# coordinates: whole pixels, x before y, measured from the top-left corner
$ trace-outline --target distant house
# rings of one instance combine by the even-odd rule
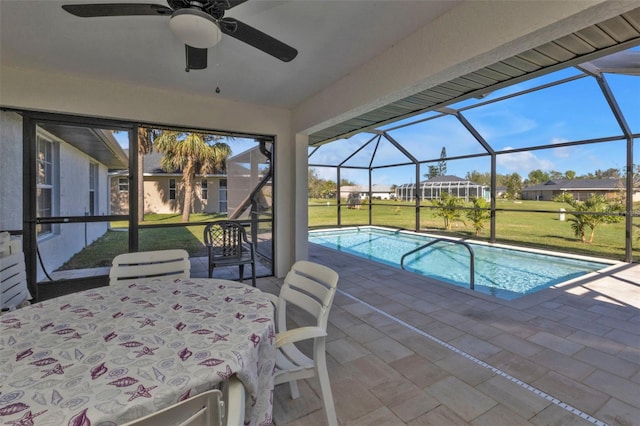
[[[247,218],[249,211],[264,211],[271,208],[271,183],[264,184],[256,199],[260,201],[258,206],[247,206],[247,201],[269,167],[266,159],[257,146],[226,159],[227,174],[196,175],[194,182],[194,195],[191,213],[228,213],[229,218]],[[182,181],[183,175],[181,169],[169,172],[162,169],[161,164],[162,154],[155,151],[144,156],[144,214],[155,213],[163,214],[181,213],[184,201],[184,186]],[[124,214],[128,213],[129,193],[128,170],[121,170],[110,173],[111,214]]]
[[[396,188],[396,198],[405,201],[411,201],[417,198],[424,200],[430,200],[439,198],[442,193],[448,193],[454,196],[464,199],[468,201],[474,198],[479,198],[490,199],[490,188],[486,186],[451,175],[445,176],[437,176],[421,182],[417,185],[414,183],[407,183],[400,185]]]
[[[523,188],[521,192],[521,199],[526,200],[553,201],[553,198],[564,193],[571,193],[576,200],[583,200],[587,198],[592,194],[598,194],[603,195],[608,199],[618,198],[624,195],[625,181],[621,179],[558,179],[556,180],[550,180],[545,183],[531,186]],[[640,200],[640,186],[634,189],[633,197],[633,201]]]
[[[354,185],[356,186],[340,186],[340,197],[343,199],[348,199],[350,194],[354,193],[358,193],[361,200],[369,199],[369,190],[368,186]],[[371,188],[371,195],[372,199],[382,199],[387,200],[393,198],[395,195],[395,191],[391,189],[391,185],[373,184]]]
[[[153,152],[144,156],[144,167],[143,171],[144,187],[144,214],[155,213],[181,213],[184,200],[184,186],[182,182],[182,174],[180,170],[169,172],[164,171],[161,166],[162,153]],[[213,175],[196,175],[194,183],[195,189],[192,212],[199,213],[215,213],[227,211],[227,185],[226,174],[217,174]],[[110,173],[111,207],[111,214],[127,214],[129,199],[129,182],[127,169]]]

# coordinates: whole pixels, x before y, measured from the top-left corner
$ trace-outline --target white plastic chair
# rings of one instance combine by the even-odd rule
[[[10,236],[9,232],[3,231],[5,232],[0,232],[0,257],[4,257],[7,256],[11,254],[10,245]]]
[[[0,258],[0,303],[2,311],[9,310],[13,310],[27,303],[31,296],[28,290],[26,278],[26,274],[24,256],[23,251]]]
[[[191,265],[187,251],[182,249],[172,249],[170,250],[164,250],[140,252],[128,253],[117,255],[113,260],[109,275],[110,279],[110,285],[128,283],[144,278],[170,277],[181,278],[189,278]]]
[[[210,390],[138,419],[124,424],[123,426],[156,426],[160,425],[167,426],[240,426],[244,425],[245,401],[245,394],[244,385],[233,375],[229,380],[224,383],[223,390]]]
[[[226,419],[226,426],[244,426],[245,417],[246,392],[243,383],[238,379],[236,375],[233,375],[222,384],[222,391],[223,399],[225,402],[224,418]]]
[[[318,376],[326,419],[329,426],[338,426],[326,363],[325,345],[328,316],[334,297],[339,276],[336,272],[325,266],[307,261],[297,261],[285,278],[279,296],[268,295],[276,307],[276,325],[277,329],[276,344],[278,351],[276,360],[275,385],[290,383],[291,399],[299,398],[297,380]],[[286,328],[287,304],[292,304],[305,311],[317,320],[315,326],[306,326],[290,330]],[[313,360],[302,353],[293,343],[313,338]]]

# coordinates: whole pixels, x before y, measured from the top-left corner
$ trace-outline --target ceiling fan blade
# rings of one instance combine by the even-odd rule
[[[260,50],[285,62],[289,62],[297,56],[298,51],[290,46],[242,22],[232,18],[223,18],[219,23],[219,27],[223,33],[242,41]]]
[[[185,71],[188,72],[192,69],[196,70],[207,69],[207,57],[208,51],[207,49],[195,48],[189,45],[185,45],[186,63],[186,67]]]
[[[96,17],[119,16],[138,16],[151,15],[170,16],[173,12],[173,10],[163,5],[153,4],[127,3],[110,3],[106,4],[86,4],[64,5],[61,7],[69,13],[79,17]]]
[[[216,3],[219,8],[223,10],[228,10],[248,1],[249,0],[220,0],[216,1]]]

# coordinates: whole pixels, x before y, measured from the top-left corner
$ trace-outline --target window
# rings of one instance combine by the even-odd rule
[[[201,199],[203,200],[207,200],[208,198],[208,183],[206,179],[203,179],[201,183]]]
[[[222,179],[221,181],[220,179],[219,190],[219,212],[223,213],[228,211],[227,210],[227,181],[226,179]]]
[[[39,136],[37,138],[37,154],[36,165],[37,169],[36,196],[36,206],[38,218],[52,217],[53,213],[54,171],[54,147],[52,142]],[[37,224],[36,231],[38,236],[44,235],[52,233],[52,224]]]
[[[176,200],[176,179],[172,178],[170,179],[169,180],[169,199],[172,200]]]
[[[98,163],[89,163],[89,202],[88,215],[97,215],[97,195],[98,169]]]
[[[129,190],[129,179],[126,177],[122,177],[118,178],[118,191],[121,192],[128,192]]]

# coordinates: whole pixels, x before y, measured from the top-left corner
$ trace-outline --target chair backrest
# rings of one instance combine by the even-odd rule
[[[189,426],[223,426],[222,417],[224,412],[221,406],[221,399],[222,393],[218,390],[210,390],[161,410],[127,423],[123,426],[149,426],[166,425]]]
[[[249,244],[245,229],[240,223],[233,221],[222,220],[209,223],[204,230],[204,238],[205,244],[208,248],[211,257],[218,259],[228,259],[241,258],[243,254],[243,250],[246,251],[244,244]]]
[[[317,319],[317,326],[326,330],[329,312],[334,298],[339,276],[335,271],[328,267],[313,262],[300,260],[296,262],[286,276],[282,287],[280,291],[276,311],[277,315],[276,322],[278,332],[286,331],[286,305],[292,304],[302,309]]]
[[[117,255],[113,260],[109,275],[110,279],[110,285],[124,283],[128,283],[143,278],[171,277],[180,278],[189,278],[191,265],[187,251],[182,249],[172,249],[170,250],[163,250],[129,253]]]
[[[31,297],[27,286],[25,264],[23,251],[0,258],[0,289],[1,293],[0,297],[2,310],[11,310],[15,309],[26,300]]]
[[[0,257],[4,257],[9,255],[11,254],[10,243],[10,236],[9,232],[3,231],[5,232],[0,232]]]

